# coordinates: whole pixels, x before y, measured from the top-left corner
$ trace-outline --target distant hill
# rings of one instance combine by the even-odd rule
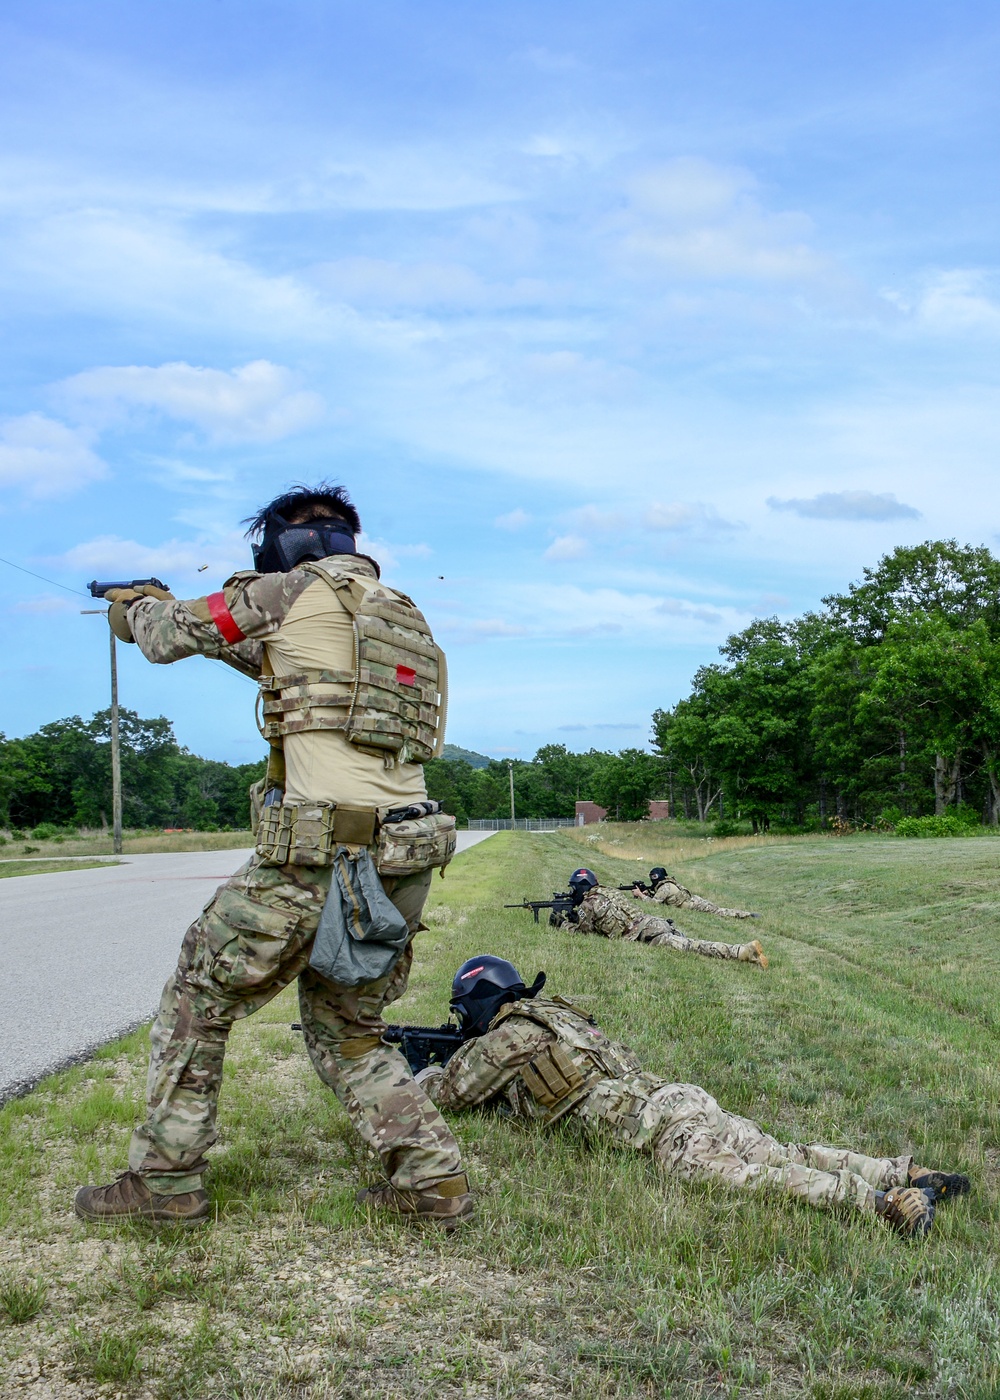
[[[470,751],[453,744],[447,743],[443,746],[442,757],[447,760],[468,762],[473,769],[481,769],[487,767],[491,761],[488,757],[474,751]]]

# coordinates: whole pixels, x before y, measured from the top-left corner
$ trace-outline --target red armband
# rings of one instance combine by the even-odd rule
[[[225,601],[224,595],[221,591],[208,596],[206,600],[212,619],[226,642],[232,645],[246,639],[245,635],[239,627],[232,615]]]

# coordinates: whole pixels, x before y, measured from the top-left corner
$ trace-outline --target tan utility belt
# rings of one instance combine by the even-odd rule
[[[410,819],[396,819],[402,809],[372,808],[322,802],[310,803],[275,803],[261,807],[257,830],[256,852],[263,864],[325,866],[332,864],[337,849],[342,846],[374,846],[374,862],[380,875],[399,877],[447,865],[456,850],[456,818],[442,812],[423,813]]]

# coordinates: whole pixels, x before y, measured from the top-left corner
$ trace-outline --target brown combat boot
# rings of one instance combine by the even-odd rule
[[[425,1191],[400,1190],[388,1183],[356,1192],[356,1202],[375,1210],[426,1220],[450,1231],[473,1215],[474,1205],[467,1178],[463,1173],[440,1182]]]
[[[174,1195],[152,1193],[141,1176],[130,1170],[120,1174],[109,1186],[83,1186],[77,1193],[74,1204],[76,1214],[86,1221],[99,1222],[139,1219],[157,1223],[192,1225],[205,1221],[210,1214],[207,1192],[200,1190]]]
[[[749,962],[757,965],[766,970],[768,966],[768,959],[764,953],[762,945],[758,939],[749,943],[741,945],[738,960],[742,962]]]
[[[927,1191],[932,1191],[936,1200],[945,1199],[960,1195],[968,1194],[971,1190],[971,1182],[967,1176],[956,1173],[945,1173],[911,1164],[908,1173],[908,1185]]]
[[[935,1213],[934,1191],[911,1187],[895,1187],[883,1192],[876,1192],[875,1212],[884,1218],[891,1227],[906,1235],[913,1236],[926,1236],[930,1231]]]

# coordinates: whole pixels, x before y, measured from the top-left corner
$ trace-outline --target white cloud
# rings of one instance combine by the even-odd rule
[[[755,192],[756,180],[745,170],[720,167],[700,158],[684,157],[642,174],[633,181],[624,248],[629,255],[664,266],[677,275],[700,279],[738,279],[759,282],[801,282],[830,274],[831,261],[809,245],[814,230],[808,216],[797,212],[772,213],[763,207]]]
[[[7,420],[0,428],[0,484],[20,487],[29,497],[42,498],[65,496],[108,474],[107,465],[94,453],[89,444],[89,435],[36,412]]]
[[[56,389],[62,398],[86,414],[113,418],[130,409],[148,409],[197,426],[217,441],[274,441],[313,425],[323,414],[323,402],[317,394],[297,389],[293,372],[264,359],[227,371],[176,362],[157,366],[104,366],[85,371],[63,381]]]
[[[359,552],[366,554],[377,560],[384,571],[398,568],[401,560],[408,558],[427,558],[434,552],[426,543],[406,544],[396,544],[368,536],[363,532],[358,536],[357,547]]]
[[[655,610],[659,613],[671,617],[687,618],[711,624],[722,623],[722,615],[717,610],[707,607],[694,605],[686,601],[673,598],[665,598],[655,605]]]
[[[487,309],[493,307],[534,306],[553,297],[547,282],[532,278],[517,278],[508,283],[486,281],[465,264],[427,261],[411,263],[357,256],[317,265],[310,274],[311,280],[325,292],[350,305],[386,308],[435,308],[454,311]]]
[[[506,514],[496,517],[493,523],[498,528],[512,532],[520,530],[531,522],[532,516],[519,507]]]
[[[567,517],[576,529],[589,533],[618,532],[628,527],[629,521],[625,516],[617,512],[591,504],[575,508]]]
[[[721,630],[733,631],[746,623],[746,615],[731,606],[708,607],[698,602],[649,592],[628,592],[618,588],[587,588],[572,584],[553,583],[546,586],[520,585],[508,591],[508,601],[514,617],[523,620],[529,635],[536,637],[587,637],[639,636],[672,639],[687,637],[700,642],[708,635],[718,635]]]
[[[513,624],[499,618],[471,620],[453,619],[443,619],[437,630],[452,637],[456,641],[462,643],[473,643],[499,639],[526,636],[527,628],[517,624]]]
[[[171,540],[152,546],[112,535],[100,536],[73,546],[64,554],[47,562],[65,569],[114,578],[157,576],[172,588],[178,578],[200,577],[204,582],[198,593],[205,593],[236,569],[252,567],[249,546],[235,531],[228,539],[211,541]],[[206,563],[210,568],[199,574]]]
[[[569,534],[557,538],[546,550],[543,557],[551,561],[568,561],[582,558],[588,551],[588,545],[586,540],[577,535]]]
[[[912,309],[917,321],[933,331],[964,333],[971,331],[994,333],[1000,331],[1000,304],[989,296],[988,278],[982,271],[955,269],[940,273],[928,283],[914,307],[907,307],[906,303],[892,294],[887,294],[891,300],[905,309]]]
[[[708,532],[730,531],[741,527],[720,516],[714,507],[701,503],[676,502],[667,504],[653,502],[643,513],[642,522],[646,529],[659,532],[679,533],[691,531]]]
[[[805,518],[847,521],[882,521],[920,517],[921,512],[914,507],[898,501],[894,493],[876,494],[866,490],[849,490],[835,493],[821,493],[809,499],[796,498],[784,499],[769,496],[767,503],[772,510],[791,512]]]

